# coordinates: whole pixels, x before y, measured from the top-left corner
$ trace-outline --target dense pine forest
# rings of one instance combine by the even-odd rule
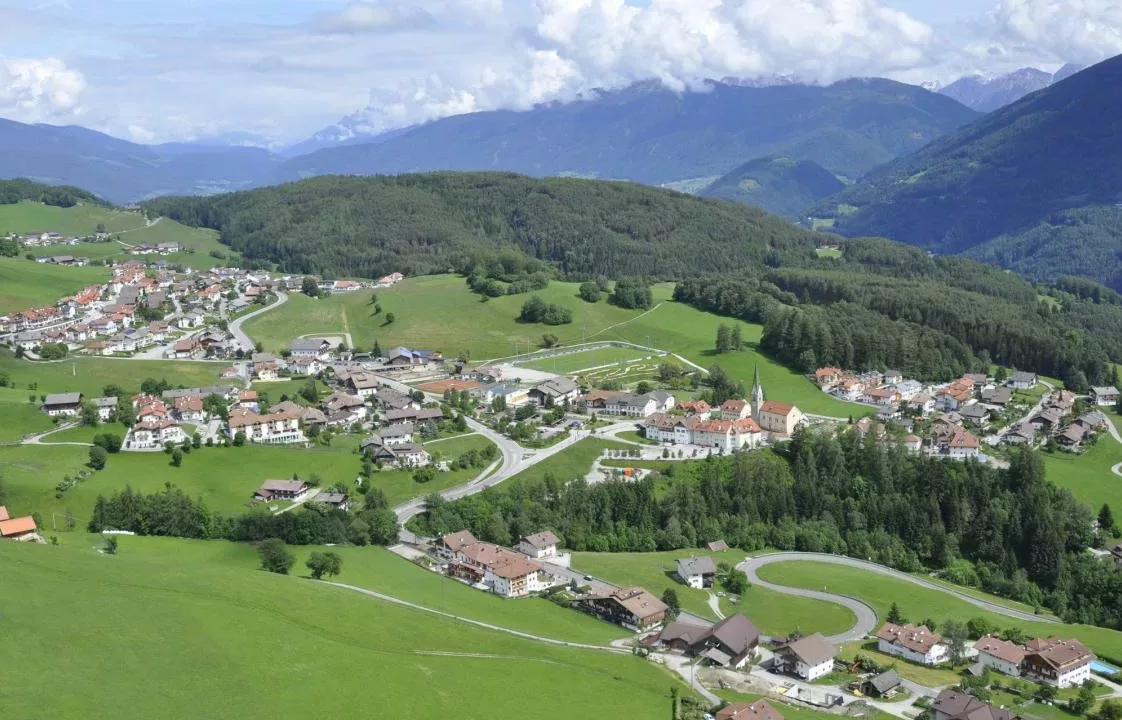
[[[68,186],[53,186],[41,184],[25,179],[15,179],[11,180],[0,180],[0,205],[7,204],[13,204],[23,201],[32,201],[59,207],[71,207],[80,203],[106,205],[105,201],[90,193],[79,188]]]
[[[692,548],[720,538],[745,551],[766,548],[847,554],[909,571],[947,569],[955,580],[1047,607],[1069,620],[1122,628],[1122,571],[1088,556],[1084,550],[1092,541],[1092,515],[1066,491],[1046,482],[1039,454],[1026,451],[1015,456],[1008,470],[994,469],[975,462],[955,463],[912,455],[888,445],[863,444],[849,431],[836,438],[800,431],[791,442],[773,451],[742,453],[682,464],[669,462],[661,477],[588,485],[584,480],[546,476],[543,480],[510,483],[452,503],[430,496],[425,513],[414,521],[419,532],[434,536],[468,527],[477,537],[499,543],[516,542],[519,536],[549,528],[558,533],[566,547],[580,551],[650,551]]]

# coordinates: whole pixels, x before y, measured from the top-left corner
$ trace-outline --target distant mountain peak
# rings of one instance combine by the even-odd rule
[[[1068,63],[1055,73],[1050,73],[1034,67],[1023,67],[1009,72],[995,73],[974,72],[945,85],[936,82],[925,84],[927,88],[953,98],[971,108],[980,112],[990,112],[1010,104],[1033,92],[1043,89],[1080,71],[1084,67]]]

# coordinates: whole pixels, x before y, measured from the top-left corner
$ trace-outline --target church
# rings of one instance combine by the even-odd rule
[[[796,406],[771,400],[767,400],[760,380],[757,364],[755,368],[753,385],[751,391],[751,403],[753,419],[761,429],[771,436],[780,435],[790,436],[801,423],[805,422],[805,416]]]

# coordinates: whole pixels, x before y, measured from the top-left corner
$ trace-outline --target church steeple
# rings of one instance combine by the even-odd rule
[[[751,396],[752,414],[754,419],[759,420],[760,408],[765,399],[764,391],[760,379],[758,369],[758,363],[755,364],[754,377],[751,392]]]

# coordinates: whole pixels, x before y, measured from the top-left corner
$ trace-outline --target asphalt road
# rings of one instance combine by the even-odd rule
[[[276,289],[277,301],[265,307],[242,316],[229,323],[228,330],[243,349],[252,351],[255,346],[251,338],[242,330],[242,326],[245,321],[272,310],[287,302],[289,296],[284,292]]]
[[[745,573],[749,582],[774,591],[789,595],[817,599],[841,605],[851,610],[857,619],[856,625],[848,631],[828,638],[836,644],[859,640],[875,632],[879,624],[876,612],[871,606],[855,598],[829,593],[827,589],[820,591],[778,585],[762,580],[757,573],[760,568],[770,564],[782,562],[807,561],[843,565],[889,577],[952,596],[990,612],[1023,621],[1060,623],[1056,618],[1015,609],[984,600],[936,583],[874,563],[841,556],[814,553],[784,552],[750,558],[736,566]]]

